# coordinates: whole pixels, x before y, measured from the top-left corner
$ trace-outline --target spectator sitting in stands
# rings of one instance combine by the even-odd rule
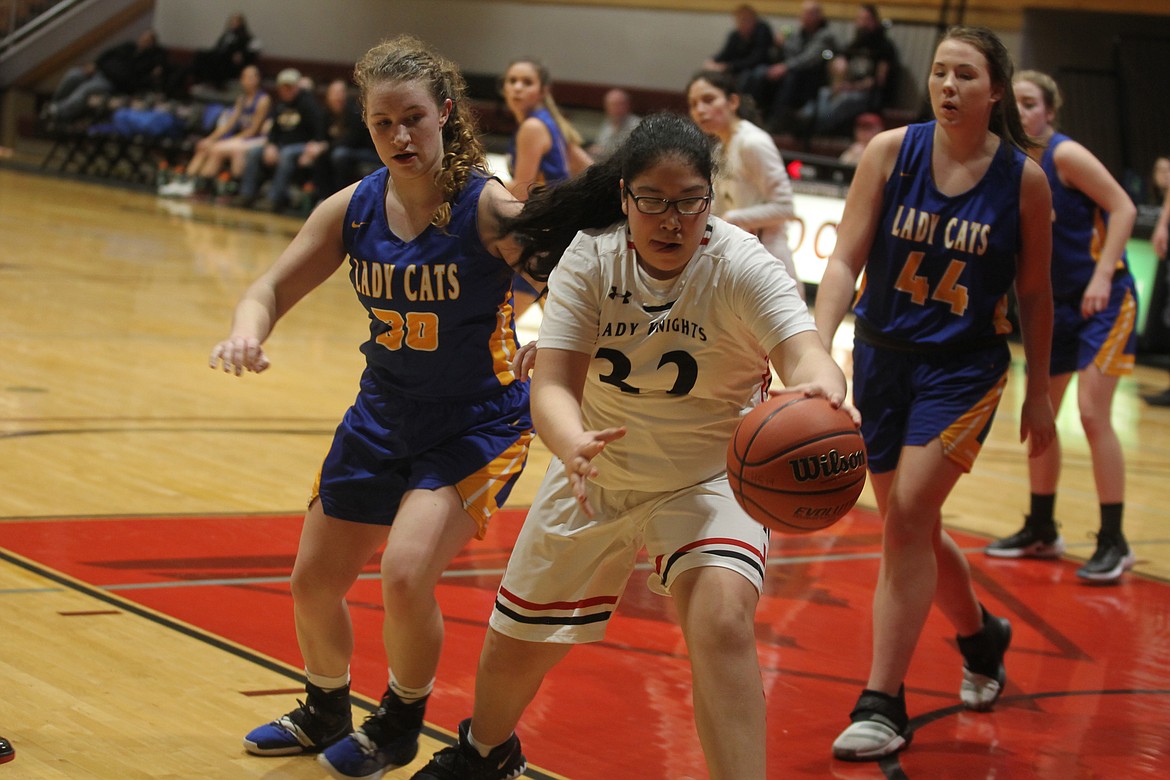
[[[190,73],[195,83],[211,84],[219,88],[232,79],[237,78],[245,67],[254,63],[257,57],[257,52],[253,46],[254,37],[249,29],[244,14],[237,12],[228,17],[224,31],[219,37],[212,48],[195,51]]]
[[[183,197],[209,192],[225,164],[230,162],[230,179],[237,180],[243,175],[247,151],[263,146],[265,142],[264,129],[272,108],[272,99],[261,87],[260,71],[255,65],[249,65],[243,69],[239,78],[241,92],[230,112],[211,133],[197,142],[194,155],[188,165],[187,173],[160,188],[159,194],[164,196]]]
[[[865,2],[858,9],[854,39],[829,62],[830,84],[820,88],[816,98],[805,104],[798,114],[801,125],[815,135],[844,133],[854,118],[864,112],[880,112],[890,100],[890,89],[894,84],[898,58],[896,48],[887,35],[876,6]]]
[[[854,119],[853,141],[851,145],[843,151],[839,157],[840,162],[856,166],[860,160],[862,154],[866,147],[873,138],[884,129],[884,123],[882,117],[876,113],[867,112],[859,115]]]
[[[734,11],[735,27],[728,35],[723,47],[711,58],[704,63],[704,70],[727,72],[738,80],[747,76],[756,67],[767,62],[768,53],[773,44],[773,31],[769,24],[761,18],[753,7],[747,4],[741,4]]]
[[[829,28],[820,3],[815,0],[805,0],[801,7],[799,28],[789,36],[783,32],[778,36],[767,63],[755,66],[743,82],[741,91],[752,96],[764,114],[767,127],[774,132],[790,129],[798,109],[814,98],[827,80],[827,62],[838,48],[837,42]]]
[[[362,112],[362,105],[350,93],[349,86],[342,79],[329,84],[329,90],[325,92],[325,107],[329,110],[328,125],[325,130],[329,135],[329,154],[323,154],[314,168],[314,180],[318,199],[323,199],[354,182],[380,167],[381,163]]]
[[[273,122],[265,144],[247,152],[244,172],[236,205],[247,207],[255,205],[262,210],[283,211],[288,205],[288,187],[309,143],[326,139],[323,115],[319,105],[311,93],[301,87],[301,73],[292,67],[279,72],[276,81],[277,100],[273,109]],[[256,202],[263,171],[266,167],[274,168],[267,201]]]
[[[623,89],[613,88],[605,94],[603,103],[605,116],[597,138],[586,150],[595,161],[609,156],[626,138],[642,119],[638,115],[631,113],[630,97]]]
[[[42,113],[42,118],[49,123],[68,122],[83,116],[88,110],[90,98],[97,95],[106,96],[113,94],[133,95],[145,92],[160,91],[164,88],[167,68],[167,52],[158,44],[156,33],[150,29],[142,31],[135,42],[127,41],[104,50],[95,61],[68,70]]]
[[[365,124],[360,103],[351,95],[346,81],[339,79],[330,83],[325,93],[326,127],[327,141],[314,141],[309,143],[301,160],[302,165],[311,164],[313,169],[312,182],[314,202],[323,199],[358,180],[367,173],[381,166],[371,135]]]

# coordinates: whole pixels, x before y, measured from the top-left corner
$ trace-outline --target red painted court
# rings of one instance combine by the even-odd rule
[[[957,704],[961,662],[945,620],[932,614],[906,685],[915,734],[910,750],[882,764],[847,764],[830,759],[829,744],[842,727],[868,670],[870,601],[877,570],[880,526],[873,513],[857,509],[830,530],[807,536],[774,537],[765,597],[760,604],[757,632],[769,712],[769,777],[906,778],[1170,778],[1170,584],[1130,574],[1117,586],[1092,587],[1076,581],[1076,562],[994,561],[978,552],[987,540],[951,531],[972,562],[978,589],[993,612],[1010,617],[1015,628],[1006,693],[994,713],[967,713]],[[299,516],[235,516],[6,521],[3,548],[80,581],[106,597],[140,604],[197,628],[196,634],[224,649],[266,663],[267,656],[299,668],[288,583],[299,534]],[[605,642],[578,648],[552,674],[520,727],[533,778],[544,770],[571,778],[702,778],[706,773],[691,719],[689,666],[669,600],[651,594],[636,572]],[[496,518],[487,541],[473,544],[459,557],[438,590],[447,620],[447,641],[427,720],[449,730],[470,713],[476,663],[495,590],[524,512],[510,509]],[[350,594],[358,642],[353,668],[354,690],[373,699],[379,697],[387,679],[380,639],[380,595],[375,564]],[[301,682],[290,671],[287,691],[241,691],[244,695],[271,695],[273,716],[288,709]]]

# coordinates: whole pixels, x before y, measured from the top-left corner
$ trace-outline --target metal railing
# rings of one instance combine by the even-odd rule
[[[67,10],[89,0],[0,0],[0,53],[4,52],[40,29]]]

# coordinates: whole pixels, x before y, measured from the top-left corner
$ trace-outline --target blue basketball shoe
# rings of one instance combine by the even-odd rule
[[[335,691],[326,692],[311,683],[306,683],[307,701],[298,701],[298,708],[269,723],[254,729],[244,737],[244,746],[249,753],[264,756],[281,756],[320,751],[349,734],[353,731],[348,685]]]
[[[362,780],[377,780],[389,769],[403,766],[411,762],[418,752],[418,740],[422,727],[427,697],[411,703],[404,703],[391,691],[387,689],[377,711],[365,719],[360,728],[329,747],[317,757],[320,764],[335,778],[356,778]]]

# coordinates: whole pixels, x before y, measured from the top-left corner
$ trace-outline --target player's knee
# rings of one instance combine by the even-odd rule
[[[922,510],[915,511],[910,507],[892,500],[883,517],[883,545],[888,550],[894,551],[928,547],[932,545],[937,532],[936,525]]]
[[[324,603],[343,598],[353,581],[344,581],[317,567],[298,563],[294,568],[290,581],[290,589],[294,602],[301,605],[306,605],[317,602]]]
[[[1102,411],[1090,406],[1080,407],[1080,421],[1087,439],[1092,440],[1100,436],[1105,435],[1112,429],[1111,418],[1108,409]]]
[[[382,587],[384,606],[388,611],[402,612],[429,602],[433,596],[431,583],[416,569],[408,564],[388,561],[384,559],[381,569]]]
[[[687,639],[689,653],[696,658],[732,658],[755,652],[756,644],[753,621],[736,612],[729,610],[703,616],[704,623],[691,632]]]

